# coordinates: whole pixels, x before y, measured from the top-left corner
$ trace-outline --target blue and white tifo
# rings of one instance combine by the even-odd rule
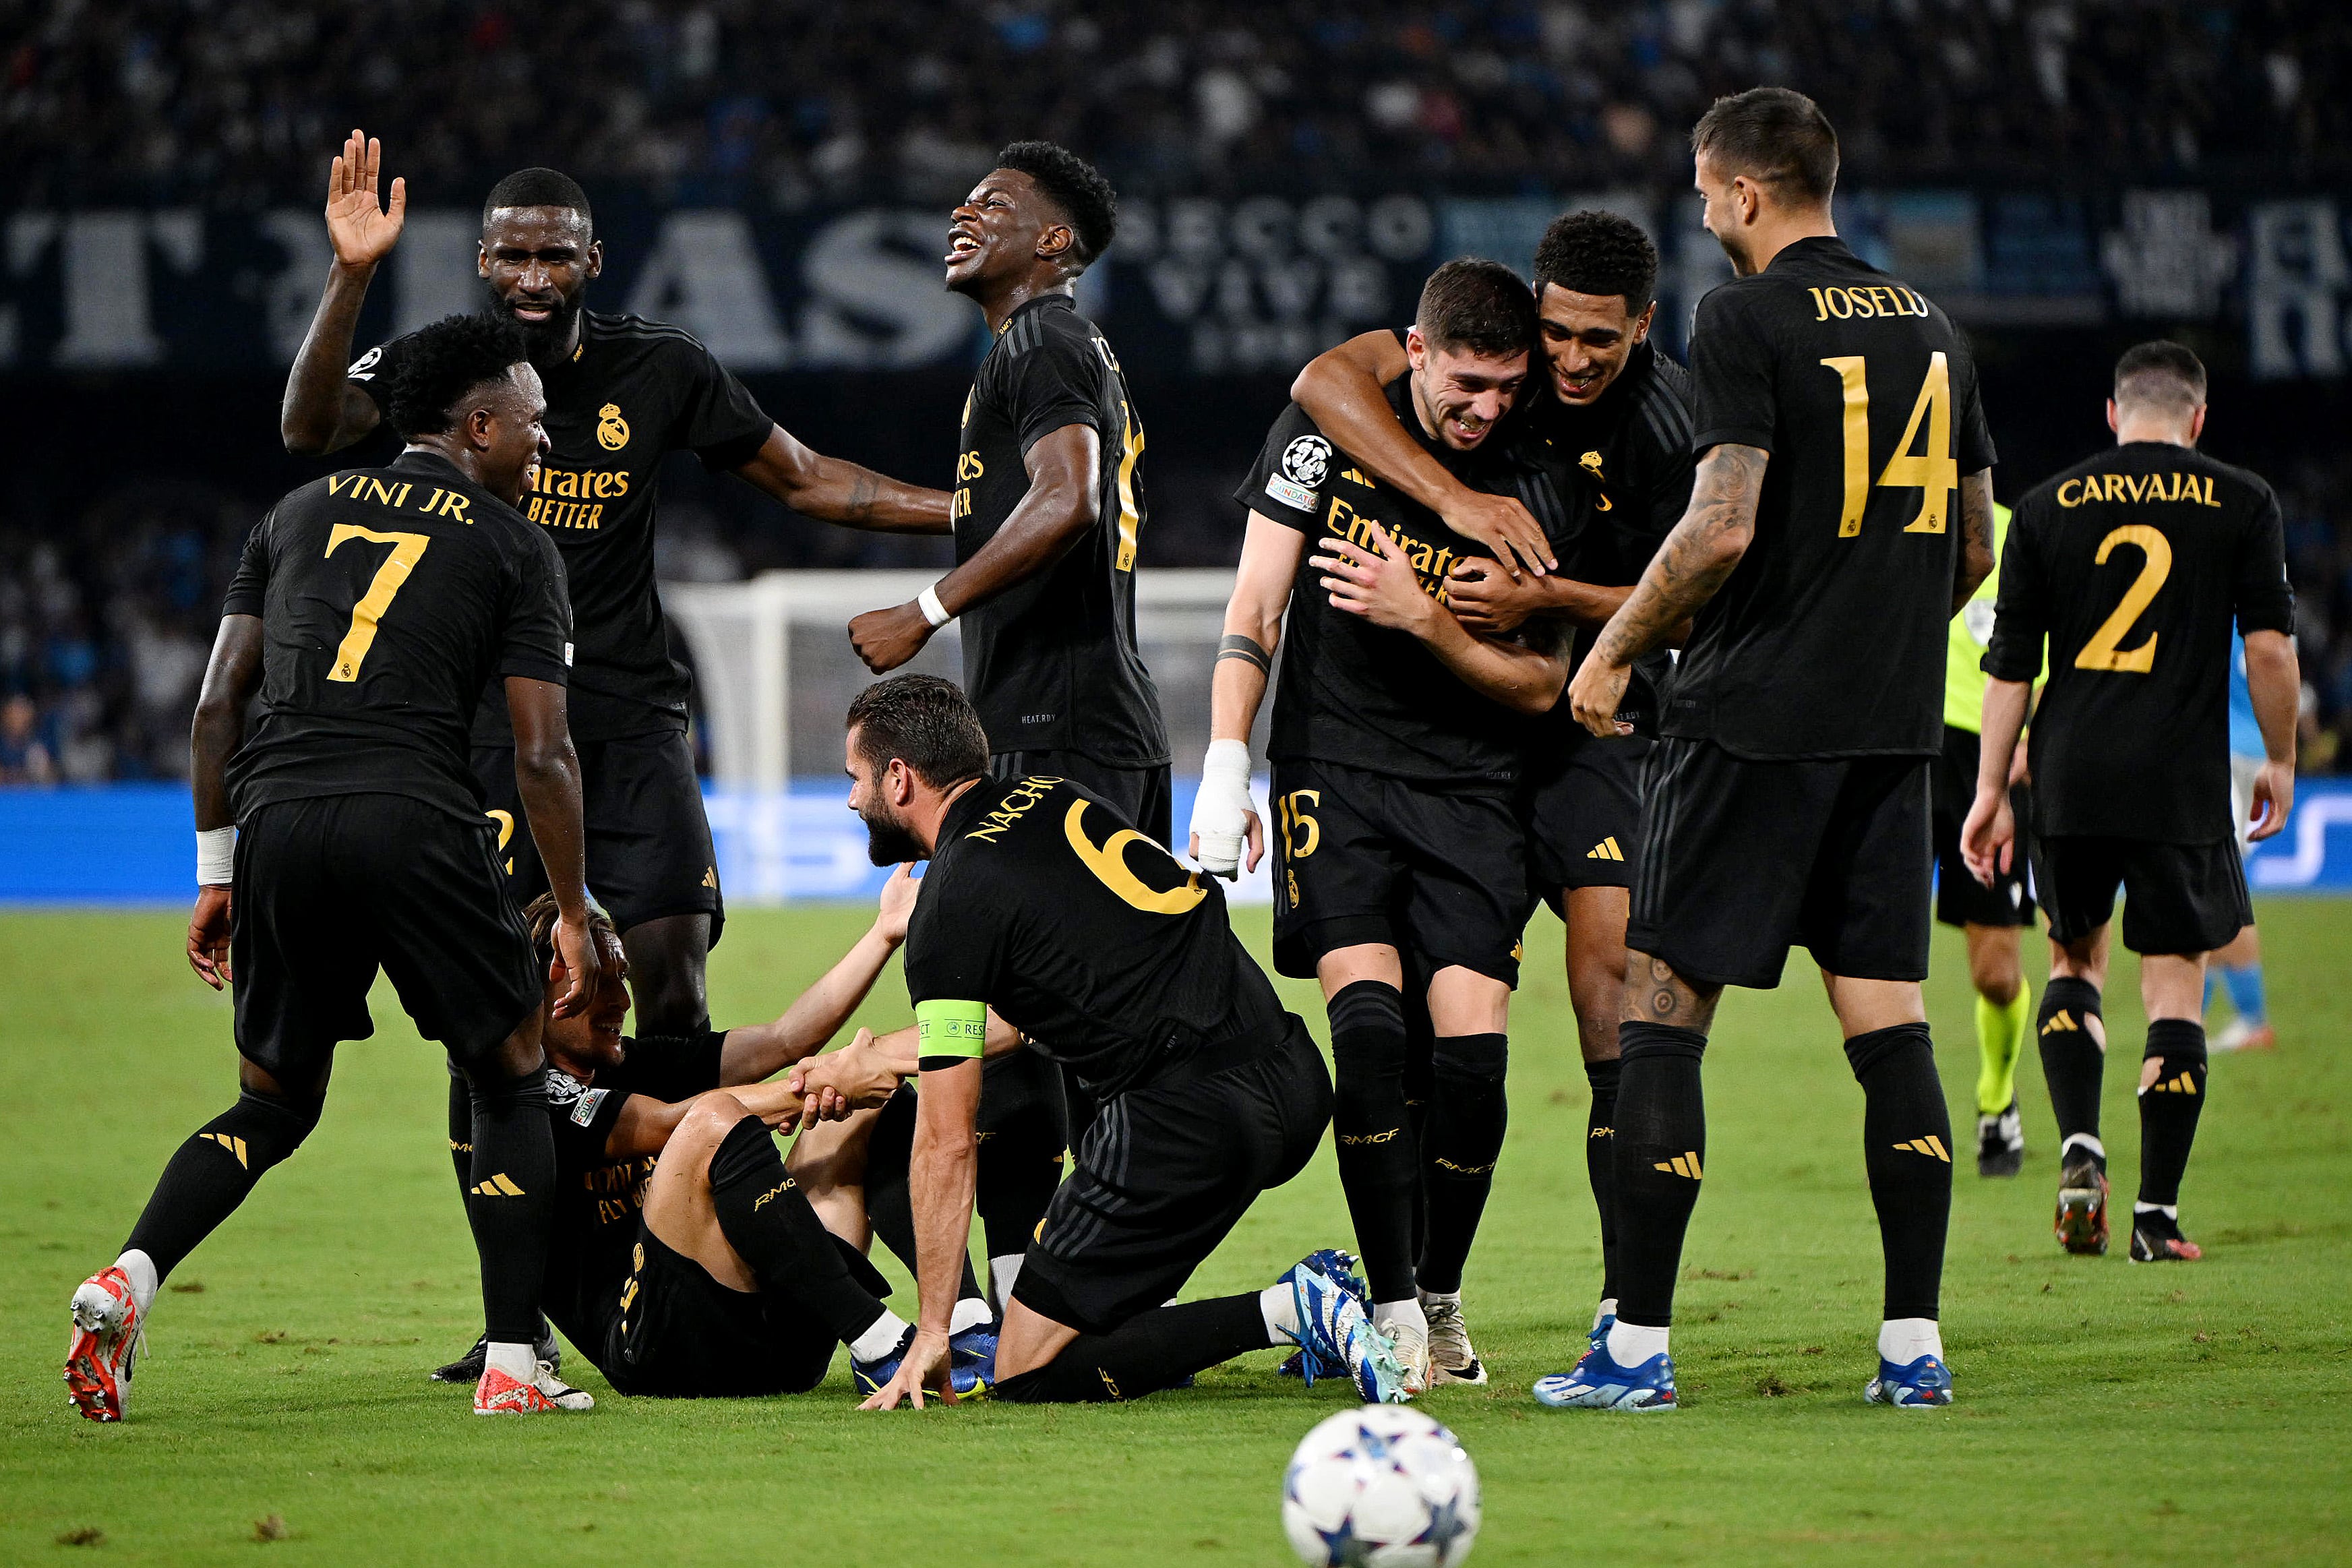
[[[184,784],[143,784],[77,788],[0,790],[0,904],[181,904],[193,890],[192,807]],[[833,777],[798,780],[787,793],[750,794],[714,791],[706,797],[725,896],[736,907],[872,898],[886,874],[869,866],[864,826],[845,807],[845,784]],[[2254,894],[2352,894],[2352,779],[2308,778],[2299,781],[2295,808],[2284,832],[2256,847],[2248,866]],[[1270,900],[1266,862],[1228,891],[1235,903]],[[1174,792],[1179,854],[1197,781],[1179,778]],[[1265,800],[1265,780],[1258,780],[1255,798]]]

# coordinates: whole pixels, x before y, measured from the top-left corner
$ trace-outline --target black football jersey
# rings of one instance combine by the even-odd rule
[[[1662,725],[1667,735],[1711,740],[1735,754],[1758,760],[1938,752],[1948,623],[1961,540],[1958,481],[1995,462],[1969,345],[1943,311],[1910,287],[1860,260],[1838,239],[1815,237],[1786,246],[1762,272],[1720,285],[1699,302],[1691,342],[1696,453],[1730,443],[1769,452],[1752,542],[1722,589],[1697,613]]]
[[[573,633],[562,564],[547,537],[436,453],[410,449],[386,468],[348,471],[314,481],[282,499],[249,534],[222,613],[260,616],[265,644],[263,680],[243,742],[226,775],[238,818],[276,801],[372,792],[406,795],[476,821],[482,813],[478,786],[468,763],[469,730],[484,691],[510,675],[565,684]]]
[[[674,1104],[719,1086],[724,1032],[706,1032],[698,1036],[624,1040],[624,1061],[597,1072],[588,1085],[552,1067],[544,1069],[545,1096],[556,1149],[558,1200],[543,1296],[547,1315],[574,1345],[593,1352],[604,1344],[601,1316],[631,1272],[638,1218],[656,1161],[652,1155],[611,1159],[604,1147],[624,1106],[634,1094]]]
[[[1371,552],[1375,525],[1389,533],[1409,557],[1423,589],[1444,604],[1448,573],[1462,559],[1492,559],[1485,545],[1452,531],[1435,513],[1371,475],[1329,439],[1304,409],[1293,403],[1275,423],[1249,475],[1234,493],[1235,500],[1258,515],[1309,535],[1285,616],[1268,749],[1272,758],[1320,760],[1441,788],[1502,791],[1515,784],[1529,728],[1522,717],[1470,689],[1417,638],[1333,607],[1312,563],[1316,539],[1339,536]],[[1472,489],[1517,496],[1561,550],[1571,521],[1551,478],[1497,430],[1473,453],[1459,453],[1422,431],[1411,402],[1410,377],[1399,377],[1384,392],[1405,430]]]
[[[2233,630],[2293,632],[2294,600],[2285,573],[2281,509],[2270,487],[2256,475],[2169,443],[2137,442],[2114,447],[2039,486],[2018,501],[2002,553],[1995,625],[1981,668],[1999,679],[2030,682],[2042,674],[2046,637],[2048,678],[2029,733],[2035,829],[2046,835],[2096,835],[2186,844],[2210,843],[2231,836],[2227,696]]]
[[[965,687],[995,753],[1065,749],[1118,766],[1158,765],[1170,758],[1158,693],[1138,648],[1135,626],[1135,563],[1147,513],[1143,479],[1144,433],[1121,370],[1105,338],[1066,294],[1047,294],[1017,308],[979,368],[962,417],[952,510],[957,561],[968,561],[989,542],[1031,487],[1024,458],[1036,440],[1070,425],[1089,425],[1099,436],[1098,521],[1052,565],[961,615]]]
[[[569,361],[541,370],[549,407],[544,423],[552,449],[522,508],[561,550],[579,631],[571,700],[572,732],[584,742],[684,729],[690,685],[687,669],[672,657],[656,584],[654,539],[659,466],[668,452],[692,449],[715,469],[732,469],[754,457],[773,426],[749,392],[694,337],[680,329],[633,316],[585,311],[581,342]],[[406,340],[398,339],[372,350],[352,365],[347,376],[383,406]],[[477,743],[511,744],[504,706],[493,693],[484,693]]]
[[[1232,932],[1223,892],[1213,879],[1188,869],[1090,791],[1067,779],[1032,777],[1012,782],[983,778],[950,805],[924,878],[903,954],[907,983],[930,1058],[942,1013],[969,1019],[969,1047],[948,1054],[979,1055],[980,1007],[984,1005],[1029,1037],[1031,1047],[1070,1067],[1101,1097],[1116,1094],[1194,1051],[1277,1026],[1284,1013],[1269,981]]]

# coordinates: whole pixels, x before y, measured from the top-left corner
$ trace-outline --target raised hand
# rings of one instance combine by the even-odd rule
[[[331,243],[339,265],[347,268],[372,268],[391,252],[404,226],[406,195],[404,179],[394,177],[390,187],[388,210],[379,205],[380,142],[354,128],[331,166],[325,213]]]

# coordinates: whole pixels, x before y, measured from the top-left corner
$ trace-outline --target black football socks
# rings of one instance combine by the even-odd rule
[[[1462,1274],[1491,1190],[1507,1125],[1507,1037],[1499,1033],[1436,1037],[1431,1052],[1434,1091],[1425,1137],[1421,1145],[1427,1207],[1426,1236],[1418,1257],[1416,1285],[1423,1292],[1454,1293],[1461,1289]]]
[[[471,1182],[472,1138],[472,1108],[470,1092],[464,1077],[453,1069],[449,1073],[447,1101],[447,1139],[461,1202]]]
[[[1937,1319],[1954,1172],[1950,1123],[1926,1023],[1884,1028],[1851,1037],[1844,1044],[1853,1072],[1864,1091],[1865,1167],[1881,1231],[1885,1267],[1885,1319]]]
[[[1328,1003],[1335,1082],[1333,1125],[1339,1169],[1372,1299],[1377,1302],[1414,1300],[1416,1287],[1412,1244],[1413,1199],[1421,1176],[1404,1101],[1403,1075],[1407,1044],[1402,996],[1398,988],[1377,981],[1359,981],[1341,989]]]
[[[247,1089],[231,1108],[184,1142],[169,1162],[123,1249],[145,1252],[161,1279],[236,1210],[267,1171],[292,1154],[317,1123],[323,1101],[300,1104]]]
[[[1603,1268],[1601,1298],[1605,1302],[1618,1296],[1616,1257],[1616,1179],[1614,1157],[1614,1131],[1622,1070],[1621,1059],[1614,1058],[1583,1064],[1591,1093],[1585,1147],[1588,1177],[1598,1215]]]
[[[1617,1278],[1620,1322],[1661,1330],[1669,1326],[1684,1237],[1703,1181],[1706,1131],[1701,1068],[1706,1037],[1693,1029],[1630,1020],[1620,1026],[1621,1069],[1613,1139],[1617,1218]]]
[[[865,1179],[865,1204],[871,1232],[914,1274],[919,1271],[908,1180],[908,1164],[918,1107],[916,1093],[903,1087],[883,1108],[869,1136]],[[967,1250],[958,1300],[985,1301]],[[984,1160],[977,1180],[984,1192],[989,1172]],[[1016,1255],[1026,1247],[1015,1247]]]
[[[2201,1023],[2193,1020],[2160,1019],[2149,1023],[2142,1073],[2145,1086],[2138,1090],[2141,1133],[2141,1177],[2137,1206],[2174,1211],[2206,1097],[2208,1061],[2206,1035]]]
[[[1012,1403],[1093,1403],[1129,1399],[1181,1384],[1187,1377],[1252,1350],[1267,1348],[1270,1342],[1259,1294],[1254,1293],[1182,1303],[1144,1311],[1107,1333],[1078,1335],[1048,1364],[998,1383],[991,1397]]]
[[[555,1213],[556,1154],[547,1112],[543,1072],[536,1070],[504,1082],[471,1083],[473,1154],[466,1201],[468,1220],[480,1258],[487,1337],[489,1342],[530,1345],[540,1337],[542,1280]]]
[[[798,1305],[845,1343],[856,1340],[887,1311],[876,1294],[851,1274],[843,1246],[837,1245],[784,1166],[769,1129],[760,1118],[747,1115],[734,1125],[710,1159],[708,1173],[714,1211],[729,1245],[749,1268],[763,1293]]]
[[[2061,977],[2049,981],[2038,1010],[2036,1026],[2040,1055],[2061,1140],[2061,1163],[2070,1163],[2084,1155],[2094,1158],[2103,1173],[2106,1164],[2103,1143],[2099,1142],[2100,1108],[2105,1038],[2099,988],[2079,978]]]
[[[979,1147],[975,1200],[990,1259],[1019,1258],[1034,1237],[1060,1182],[1070,1134],[1062,1068],[1036,1052],[1024,1049],[986,1064],[978,1116]]]

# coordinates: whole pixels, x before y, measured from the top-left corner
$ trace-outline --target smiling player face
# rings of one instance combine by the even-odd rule
[[[969,294],[992,292],[992,287],[1017,278],[1035,265],[1042,255],[1059,254],[1073,240],[1067,221],[1025,173],[998,168],[981,181],[952,214],[944,261],[946,287],[951,291]]]
[[[1407,349],[1412,373],[1412,393],[1422,426],[1455,451],[1469,451],[1478,447],[1518,399],[1528,375],[1528,355],[1488,356],[1428,345],[1415,327],[1408,335]]]
[[[1654,315],[1654,300],[1637,317],[1630,313],[1624,295],[1584,295],[1548,282],[1539,288],[1539,338],[1552,390],[1560,402],[1571,406],[1584,406],[1599,399],[1623,369],[1634,345],[1645,339]]]
[[[586,284],[601,273],[603,254],[582,214],[562,206],[495,208],[485,220],[477,269],[488,285],[493,309],[520,330],[532,363],[545,365],[570,350],[574,325],[583,305]]]

